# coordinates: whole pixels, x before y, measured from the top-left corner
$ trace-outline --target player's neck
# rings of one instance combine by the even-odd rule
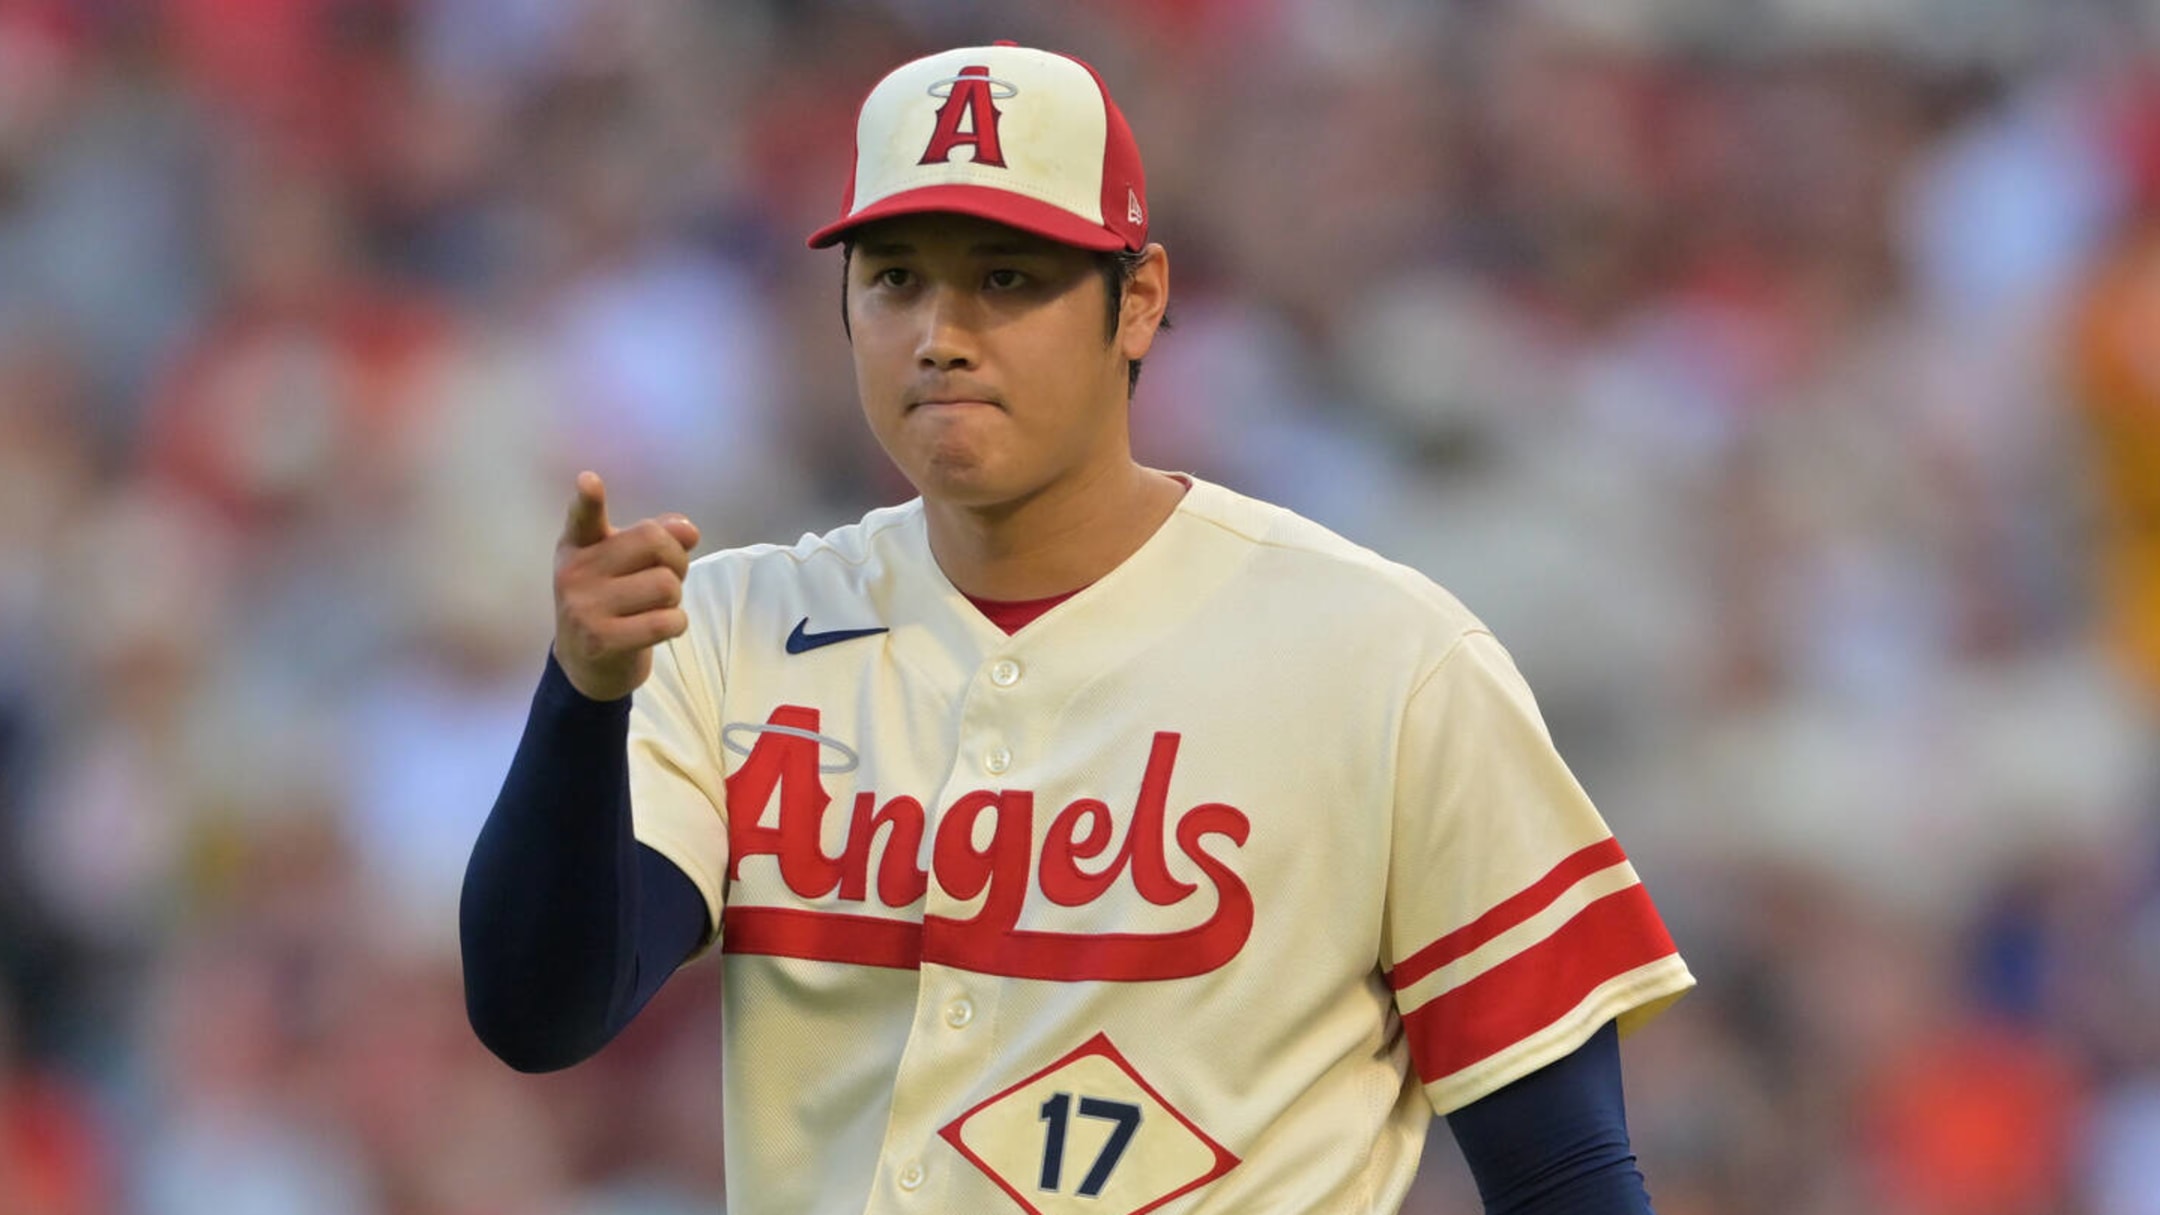
[[[964,593],[983,599],[1015,601],[1043,598],[1076,590],[1102,578],[1140,548],[1173,512],[1186,489],[1181,482],[1127,460],[1095,476],[1050,487],[1022,502],[985,509],[926,500],[925,511],[932,553],[949,580]]]

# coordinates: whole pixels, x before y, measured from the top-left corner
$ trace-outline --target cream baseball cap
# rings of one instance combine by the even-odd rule
[[[955,212],[985,218],[1071,245],[1094,250],[1143,249],[1149,224],[1140,154],[1125,119],[1092,66],[1068,55],[1000,42],[988,46],[954,49],[915,60],[890,72],[869,91],[858,116],[855,161],[839,218],[809,236],[810,248],[828,247],[862,224],[885,217],[930,212]]]

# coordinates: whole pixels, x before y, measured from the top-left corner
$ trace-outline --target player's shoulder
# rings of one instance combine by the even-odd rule
[[[758,585],[814,579],[859,580],[897,559],[905,534],[921,527],[921,501],[917,499],[899,505],[875,508],[858,520],[822,533],[806,533],[793,544],[759,543],[719,550],[692,560],[685,593],[711,593],[724,590],[742,591]]]
[[[1467,634],[1487,631],[1482,621],[1451,592],[1423,572],[1385,556],[1287,508],[1194,478],[1186,513],[1253,549],[1253,563],[1271,580],[1309,595],[1334,619],[1405,631],[1444,646]]]

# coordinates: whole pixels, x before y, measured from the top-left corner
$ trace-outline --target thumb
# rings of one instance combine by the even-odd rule
[[[605,539],[612,532],[607,520],[604,482],[597,473],[581,471],[576,478],[576,493],[569,507],[564,532],[564,540],[575,547],[585,547]]]
[[[697,526],[684,515],[671,513],[660,517],[659,521],[671,536],[687,551],[695,549],[701,534]]]

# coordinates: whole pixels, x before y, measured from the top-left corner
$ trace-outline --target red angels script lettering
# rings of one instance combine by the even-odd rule
[[[832,892],[841,882],[840,864],[823,853],[820,837],[823,815],[831,799],[820,781],[817,709],[782,705],[771,714],[768,724],[812,736],[763,731],[742,765],[725,780],[726,799],[731,808],[729,882],[739,880],[741,861],[752,855],[773,855],[779,858],[781,875],[789,889],[803,898],[818,898]],[[757,825],[776,788],[781,791],[777,823],[769,828]],[[750,810],[747,814],[732,812],[736,806]]]
[[[999,111],[995,105],[987,66],[965,66],[956,78],[942,83],[950,89],[937,113],[937,123],[931,139],[919,164],[949,162],[954,148],[964,144],[973,146],[973,163],[1005,168],[998,132]],[[961,129],[965,119],[967,129]]]
[[[1155,735],[1129,833],[1121,850],[1099,874],[1083,874],[1074,861],[1098,856],[1106,847],[1113,828],[1107,805],[1094,799],[1081,799],[1066,807],[1053,822],[1042,857],[1041,882],[1046,897],[1064,906],[1091,903],[1130,864],[1136,889],[1151,903],[1164,907],[1182,901],[1198,888],[1170,875],[1166,860],[1164,830],[1169,781],[1180,741],[1178,734],[1165,732]],[[1072,834],[1079,817],[1089,818],[1089,836],[1077,841]]]
[[[916,862],[924,830],[924,809],[918,800],[905,796],[895,797],[872,813],[877,795],[864,791],[856,795],[846,850],[840,861],[841,874],[839,898],[850,901],[865,900],[870,847],[879,828],[887,828],[887,838],[878,868],[878,901],[889,907],[904,907],[924,896],[928,876]]]
[[[1083,796],[1054,815],[1036,855],[1034,791],[978,790],[961,795],[937,819],[930,864],[940,889],[953,900],[982,902],[966,919],[927,913],[920,921],[843,912],[838,908],[727,906],[724,950],[908,968],[926,961],[991,974],[1062,981],[1171,979],[1207,973],[1235,957],[1251,934],[1254,910],[1251,894],[1233,868],[1202,845],[1216,836],[1242,848],[1251,828],[1244,812],[1224,803],[1198,804],[1170,823],[1168,801],[1181,735],[1159,731],[1153,740],[1122,842],[1111,850],[1118,823],[1108,802]],[[887,910],[905,909],[925,897],[930,876],[918,862],[929,816],[919,799],[858,790],[852,801],[847,842],[838,858],[824,853],[820,831],[831,800],[818,771],[820,714],[813,708],[781,705],[726,786],[730,826],[730,881],[739,881],[745,859],[774,856],[782,884],[800,900],[867,904],[873,852],[878,843],[876,897]],[[1167,849],[1171,840],[1213,888],[1213,908],[1201,924],[1176,932],[1087,934],[1038,931],[1018,927],[1031,886],[1056,906],[1077,907],[1103,899],[1127,872],[1139,897],[1160,908],[1198,900],[1199,884],[1179,880],[1168,870]],[[1082,865],[1108,855],[1099,868]]]
[[[1028,889],[1032,846],[1033,794],[1023,791],[975,791],[962,796],[948,809],[939,824],[934,847],[934,867],[940,885],[955,899],[969,900],[989,889],[985,902],[971,922],[1009,927],[1016,924]],[[994,825],[987,849],[977,850],[972,843],[976,823],[984,812],[994,813]]]
[[[1127,859],[1127,851],[1121,850],[1104,869],[1091,873],[1083,870],[1078,862],[1099,856],[1107,847],[1114,832],[1112,815],[1106,803],[1085,797],[1070,803],[1051,823],[1041,859],[1039,882],[1046,897],[1060,906],[1081,906],[1092,902],[1114,883]],[[1087,819],[1087,835],[1076,837],[1079,821]]]

